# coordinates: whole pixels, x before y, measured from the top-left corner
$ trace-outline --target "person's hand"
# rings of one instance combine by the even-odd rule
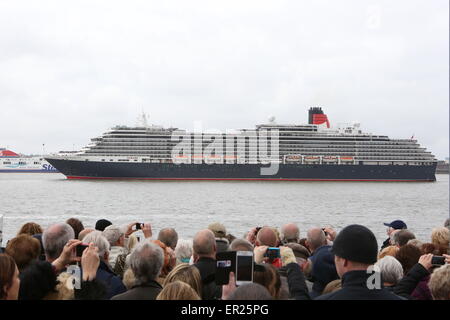
[[[125,232],[125,237],[127,238],[133,233],[139,230],[135,229],[132,228],[139,222],[134,222],[127,225],[127,230]]]
[[[433,255],[434,254],[425,254],[420,257],[418,263],[420,263],[426,270],[430,270],[432,267],[432,263],[431,263]]]
[[[98,253],[98,248],[92,243],[90,243],[88,248],[86,248],[83,252],[81,259],[81,263],[83,276],[83,281],[89,281],[95,279],[97,271],[98,268],[100,263],[100,259]]]
[[[450,264],[450,255],[444,254],[443,255],[445,259],[445,262],[446,264]]]
[[[75,250],[76,246],[80,244],[82,242],[79,240],[72,239],[67,242],[58,258],[54,261],[52,263],[53,267],[54,266],[57,273],[61,272],[67,265],[73,262],[80,261],[80,258],[76,256],[76,252]]]
[[[336,238],[337,232],[333,229],[330,227],[325,227],[323,230],[326,234],[327,239],[332,242]]]
[[[229,277],[229,281],[227,285],[223,285],[222,288],[222,300],[227,300],[232,293],[236,290],[236,287],[235,276],[233,272],[230,272]]]
[[[63,250],[60,255],[52,264],[55,268],[57,272],[58,273],[62,271],[67,265],[73,262],[80,261],[80,257],[76,257],[76,252],[75,248],[80,244],[83,243],[79,240],[72,239],[67,242],[63,249]]]
[[[264,259],[264,256],[268,248],[268,246],[259,246],[254,248],[254,259],[255,263],[262,263]]]
[[[311,262],[309,259],[305,259],[307,260],[301,265],[302,272],[306,275],[309,276],[311,272],[312,267]]]
[[[144,235],[145,238],[147,239],[152,237],[152,231],[151,224],[149,223],[144,223],[142,226],[142,231]]]
[[[297,261],[293,252],[292,248],[281,246],[280,249],[280,253],[282,262],[282,266],[285,266],[291,263],[297,263]]]

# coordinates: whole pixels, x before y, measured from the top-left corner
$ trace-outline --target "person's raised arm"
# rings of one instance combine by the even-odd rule
[[[82,243],[80,240],[77,240],[73,239],[68,241],[59,257],[54,261],[52,263],[53,266],[56,272],[56,273],[60,273],[65,269],[67,265],[73,262],[77,262],[80,261],[80,257],[76,257],[76,249],[75,249],[78,245]]]
[[[432,263],[431,263],[433,255],[431,254],[426,254],[421,256],[418,263],[411,268],[411,269],[400,281],[394,288],[394,293],[398,295],[403,297],[410,298],[410,296],[421,280],[430,274],[430,271],[432,267]]]

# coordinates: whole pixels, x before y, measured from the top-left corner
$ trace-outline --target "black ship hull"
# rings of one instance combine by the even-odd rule
[[[62,159],[49,159],[47,161],[70,179],[127,179],[160,180],[258,180],[281,181],[402,181],[435,181],[436,164],[430,165],[380,165],[306,164],[280,164],[277,173],[273,175],[261,175],[261,169],[269,166],[258,164],[188,164],[120,162],[81,161]]]

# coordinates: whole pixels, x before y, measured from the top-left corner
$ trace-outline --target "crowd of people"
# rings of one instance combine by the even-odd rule
[[[214,223],[196,233],[193,239],[178,239],[178,232],[172,228],[164,228],[154,237],[150,223],[133,222],[125,226],[116,225],[105,219],[98,220],[93,228],[86,228],[78,218],[71,218],[64,222],[53,224],[45,229],[33,222],[26,223],[0,252],[0,299],[7,300],[258,300],[286,299],[299,300],[345,300],[349,299],[384,300],[414,299],[421,300],[450,300],[450,242],[449,220],[441,227],[433,228],[429,239],[417,239],[404,222],[399,220],[386,224],[388,239],[379,247],[374,233],[365,226],[354,224],[337,231],[329,227],[309,228],[302,239],[298,224],[287,223],[280,230],[267,226],[255,227],[239,238],[229,234],[222,223]],[[228,275],[228,283],[217,283],[218,253],[244,251],[253,257],[251,281],[238,285],[233,270]],[[140,229],[144,237],[135,236]]]

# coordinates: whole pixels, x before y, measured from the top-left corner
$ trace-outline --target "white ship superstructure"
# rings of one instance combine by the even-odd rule
[[[43,157],[29,156],[23,156],[16,153],[5,148],[0,148],[0,172],[58,172],[55,168],[46,161]]]

